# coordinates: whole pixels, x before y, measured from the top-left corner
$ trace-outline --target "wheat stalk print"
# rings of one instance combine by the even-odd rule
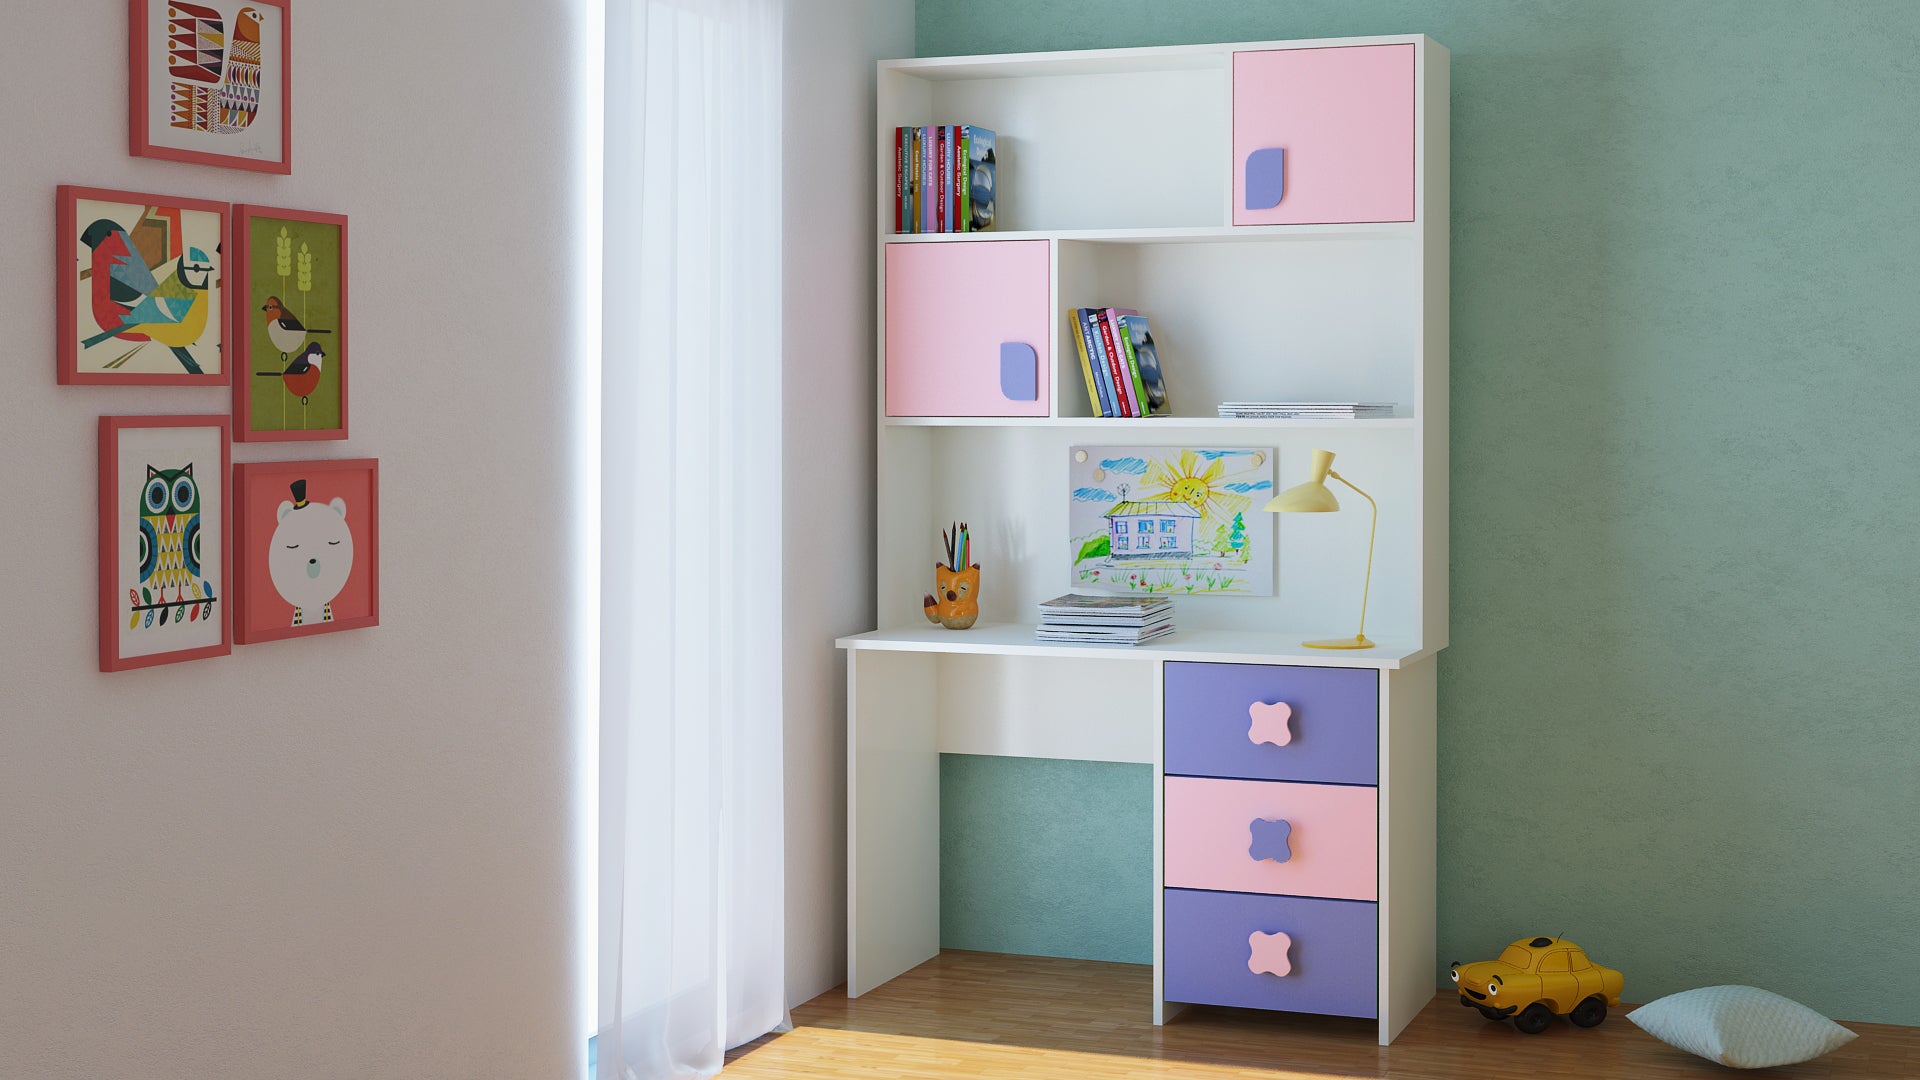
[[[282,225],[275,240],[275,260],[277,276],[283,281],[281,291],[284,295],[287,290],[287,279],[292,272],[292,242],[288,228]]]
[[[296,289],[301,295],[300,313],[303,321],[311,317],[308,296],[313,287],[313,257],[308,244],[304,240],[300,246],[297,258]],[[302,396],[302,430],[307,428],[307,398]]]

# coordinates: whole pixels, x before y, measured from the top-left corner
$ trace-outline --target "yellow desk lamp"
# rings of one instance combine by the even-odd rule
[[[1364,635],[1364,624],[1369,590],[1375,531],[1377,527],[1378,509],[1374,499],[1331,468],[1335,455],[1331,452],[1317,449],[1312,452],[1311,480],[1282,492],[1263,507],[1264,511],[1281,513],[1304,512],[1313,513],[1338,511],[1340,507],[1334,494],[1325,483],[1328,477],[1338,480],[1365,498],[1373,508],[1373,520],[1370,526],[1366,577],[1363,586],[1363,597],[1359,631],[1354,637],[1306,641],[1303,646],[1318,649],[1347,650],[1371,648],[1375,644]]]

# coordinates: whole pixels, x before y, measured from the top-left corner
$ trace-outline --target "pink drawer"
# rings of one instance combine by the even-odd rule
[[[885,251],[885,403],[888,416],[1047,416],[1050,408],[1050,254],[1047,240],[887,244]]]
[[[1377,901],[1377,790],[1372,787],[1215,779],[1171,776],[1165,777],[1165,887]]]
[[[1235,225],[1412,221],[1414,199],[1414,45],[1406,44],[1235,53],[1233,75],[1233,220]]]

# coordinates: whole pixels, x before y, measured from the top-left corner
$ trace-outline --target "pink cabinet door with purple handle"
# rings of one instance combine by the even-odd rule
[[[1043,240],[888,244],[886,248],[885,401],[888,416],[1047,416],[1050,408],[1049,244]]]
[[[1233,72],[1233,220],[1236,225],[1398,222],[1414,220],[1414,114],[1415,46],[1398,44],[1235,53]]]

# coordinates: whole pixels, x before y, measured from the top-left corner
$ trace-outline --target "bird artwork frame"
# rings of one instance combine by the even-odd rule
[[[291,173],[291,0],[129,0],[130,149],[137,156],[286,175]]]
[[[232,249],[228,204],[206,200],[64,185],[56,188],[56,243],[57,381],[63,385],[228,385],[227,343],[226,255]]]
[[[115,672],[230,654],[232,639],[229,586],[233,581],[228,506],[231,459],[230,418],[224,415],[171,415],[163,416],[102,416],[99,421],[99,665],[101,672]]]
[[[235,642],[245,645],[379,625],[379,460],[369,458],[242,463],[233,467],[235,560],[232,572],[238,598],[233,610]]]
[[[341,440],[349,436],[349,218],[340,214],[242,204],[234,207],[232,350],[234,437],[239,442]]]

